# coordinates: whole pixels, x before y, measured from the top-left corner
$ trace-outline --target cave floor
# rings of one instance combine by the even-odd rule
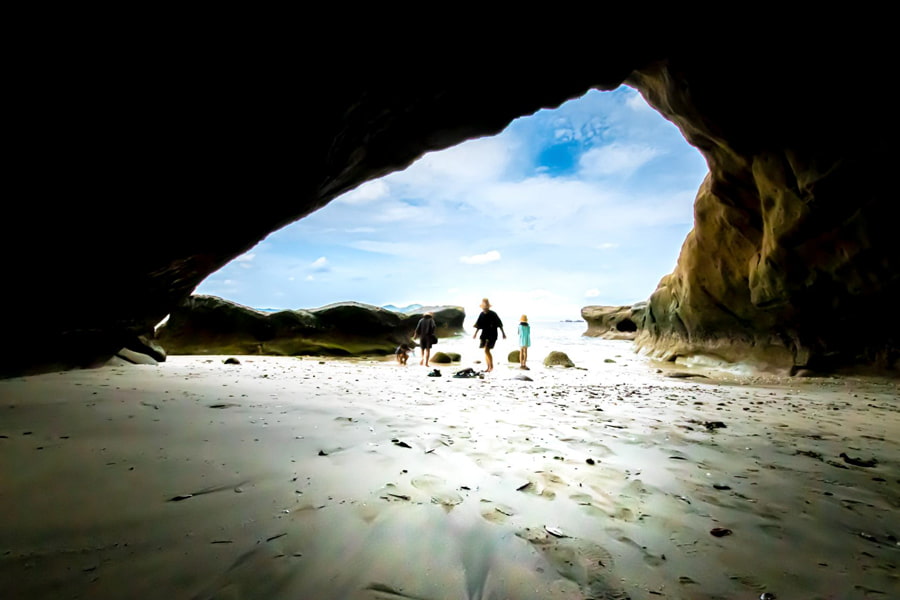
[[[406,368],[385,360],[331,360],[240,356],[240,365],[225,365],[221,357],[176,356],[157,366],[121,366],[0,380],[0,588],[6,598],[268,598],[365,599],[730,598],[891,598],[900,590],[900,403],[896,380],[839,378],[770,381],[668,376],[637,362],[580,370],[534,367],[527,373],[504,364],[483,378],[451,378],[463,366],[440,365],[442,378],[412,359]]]

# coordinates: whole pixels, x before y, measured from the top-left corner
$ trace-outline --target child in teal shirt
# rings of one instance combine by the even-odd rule
[[[528,349],[531,345],[530,334],[530,324],[529,326],[527,315],[522,315],[518,327],[518,331],[520,351],[520,369],[529,370],[529,369],[526,365]]]

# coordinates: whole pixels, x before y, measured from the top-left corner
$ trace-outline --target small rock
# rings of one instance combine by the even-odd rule
[[[557,527],[545,526],[545,530],[552,535],[561,538],[570,537],[565,534]]]
[[[847,463],[855,466],[864,467],[873,467],[877,465],[877,460],[873,458],[869,460],[863,460],[859,458],[850,457],[846,453],[842,452],[839,456]]]
[[[700,374],[691,373],[683,372],[674,372],[667,374],[667,377],[674,378],[688,378],[695,377],[704,378],[708,378],[707,376]]]
[[[732,530],[725,528],[717,528],[710,529],[710,534],[716,537],[722,537],[730,535],[733,533]]]

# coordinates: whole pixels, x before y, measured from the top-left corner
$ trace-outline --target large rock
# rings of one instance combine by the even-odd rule
[[[268,313],[227,301],[214,296],[192,295],[175,308],[165,324],[158,328],[156,341],[171,354],[213,354],[322,355],[343,356],[369,354],[391,355],[400,343],[408,342],[418,319],[377,307],[354,302],[337,303],[314,309],[290,310]],[[465,317],[460,308],[445,307],[434,312],[441,315],[441,336],[462,333],[461,324]]]
[[[646,303],[641,302],[630,306],[585,306],[581,312],[582,318],[587,322],[588,328],[584,335],[590,337],[601,337],[605,339],[628,340],[634,340],[643,322],[646,311]]]
[[[835,44],[848,31],[775,19],[746,37],[732,29],[703,32],[716,42],[688,54],[646,28],[641,13],[641,35],[612,23],[593,39],[591,52],[573,53],[566,70],[538,68],[528,56],[486,57],[457,69],[435,60],[410,78],[401,55],[378,57],[370,44],[357,54],[347,44],[338,69],[325,58],[311,69],[295,52],[278,55],[244,43],[237,58],[221,45],[155,48],[151,60],[137,60],[126,48],[114,47],[99,60],[47,53],[54,63],[33,65],[50,89],[22,85],[32,99],[18,116],[30,126],[8,169],[23,180],[7,203],[0,253],[4,258],[4,335],[0,375],[101,364],[176,308],[209,275],[275,231],[307,215],[364,182],[404,168],[423,154],[503,130],[514,119],[599,89],[633,85],[704,154],[711,172],[696,200],[696,225],[673,272],[650,298],[646,324],[638,339],[643,350],[671,357],[700,351],[738,359],[747,353],[785,367],[896,363],[900,320],[891,317],[898,304],[900,237],[893,234],[893,140],[884,130],[894,111],[885,94],[864,93],[867,85],[883,86],[894,69],[894,51],[867,43]],[[77,86],[60,68],[79,63]],[[866,23],[866,39],[882,39],[874,23]],[[885,315],[875,325],[859,315]]]
[[[411,311],[402,313],[404,317],[403,322],[408,329],[413,333],[418,322],[426,312],[432,312],[435,322],[437,337],[448,337],[462,334],[465,317],[465,311],[463,307],[455,306],[433,306],[431,307],[421,307]]]
[[[766,55],[734,58],[727,70],[745,74],[716,82],[716,76],[726,65],[673,56],[636,70],[629,79],[652,105],[670,119],[705,156],[711,169],[695,200],[695,226],[684,243],[674,272],[663,278],[650,299],[644,327],[637,339],[642,350],[664,359],[701,354],[730,361],[752,362],[764,367],[795,371],[804,367],[822,371],[857,365],[892,367],[900,355],[900,321],[895,318],[880,319],[877,325],[864,324],[863,315],[892,315],[900,299],[900,246],[893,230],[893,196],[885,192],[885,175],[893,164],[891,141],[879,132],[883,116],[855,94],[842,92],[843,80],[868,71],[840,51],[823,50],[799,71],[790,56],[779,64]],[[840,114],[852,115],[852,124],[835,118],[840,105]],[[752,80],[765,81],[765,86],[746,85]],[[878,55],[858,59],[878,62]],[[772,102],[771,91],[777,90],[778,102]]]

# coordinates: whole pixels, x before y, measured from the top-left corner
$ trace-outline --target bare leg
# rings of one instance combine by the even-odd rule
[[[429,366],[430,356],[430,348],[424,350],[424,363],[426,367]]]
[[[485,355],[487,367],[486,372],[491,372],[493,368],[493,362],[492,355],[490,349],[486,347],[485,350]]]

